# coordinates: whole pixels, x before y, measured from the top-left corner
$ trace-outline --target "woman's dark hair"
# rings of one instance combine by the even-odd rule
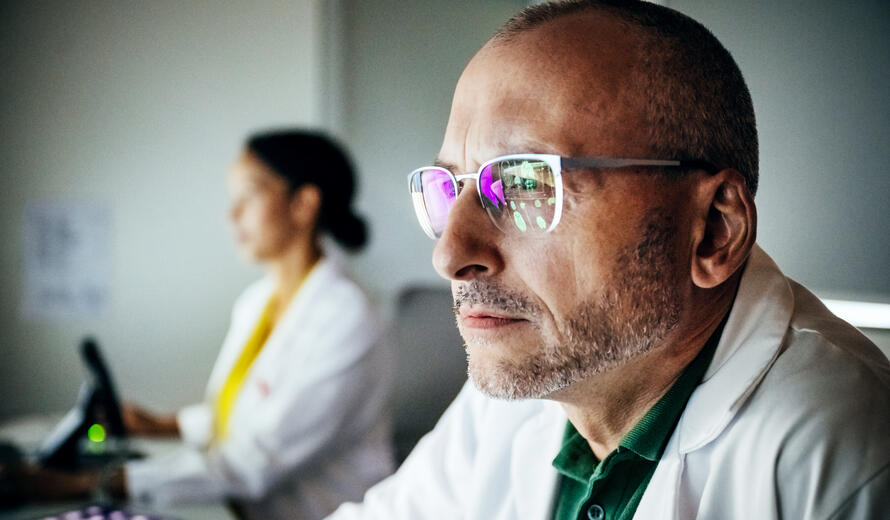
[[[351,204],[355,189],[355,177],[353,168],[344,150],[330,138],[320,133],[298,130],[266,131],[253,135],[247,141],[247,149],[287,182],[292,194],[303,185],[310,184],[317,186],[321,192],[322,198],[319,214],[318,227],[332,236],[340,245],[350,250],[358,250],[367,242],[367,229],[364,220],[352,211]]]

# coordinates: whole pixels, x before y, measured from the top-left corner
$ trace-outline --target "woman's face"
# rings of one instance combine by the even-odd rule
[[[258,158],[246,150],[237,158],[232,166],[228,180],[228,189],[230,197],[229,217],[235,232],[237,243],[243,254],[254,261],[269,261],[280,257],[302,234],[292,211],[292,195],[285,180],[275,173]]]

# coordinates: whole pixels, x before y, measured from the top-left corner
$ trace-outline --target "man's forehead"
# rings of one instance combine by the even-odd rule
[[[618,68],[630,67],[641,57],[642,43],[646,39],[641,31],[606,13],[596,10],[591,10],[562,16],[520,31],[505,38],[494,37],[480,50],[479,54],[490,53],[503,60],[515,56],[523,57],[542,70],[560,70],[569,74],[576,72],[581,76],[591,68],[600,68],[605,65]]]
[[[620,49],[614,54],[598,36],[578,42],[580,26],[575,25],[567,29],[569,34],[560,33],[561,27],[539,27],[505,41],[490,42],[472,59],[459,80],[439,160],[468,170],[495,156],[508,153],[557,153],[563,155],[615,155],[625,152],[622,142],[632,142],[640,137],[641,110],[630,99],[640,99],[627,85],[632,52]]]

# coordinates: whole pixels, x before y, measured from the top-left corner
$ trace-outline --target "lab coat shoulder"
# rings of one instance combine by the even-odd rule
[[[890,453],[890,390],[885,376],[886,364],[865,362],[874,352],[868,343],[832,343],[820,331],[791,328],[785,348],[748,402],[726,429],[712,444],[690,452],[685,461],[687,483],[695,483],[696,475],[702,481],[686,489],[695,499],[676,517],[717,518],[729,512],[752,514],[760,518],[835,518],[839,512],[852,508],[870,512],[862,516],[841,516],[845,518],[877,518],[877,512],[890,510],[890,493],[874,493],[874,487],[887,482]]]
[[[751,412],[740,416],[740,421],[747,417],[752,447],[758,447],[758,454],[770,454],[773,469],[777,498],[775,507],[781,518],[833,518],[840,511],[853,506],[872,511],[863,518],[877,517],[880,511],[890,511],[890,492],[884,493],[883,499],[866,504],[870,487],[886,479],[890,460],[890,365],[879,349],[852,326],[834,317],[815,296],[798,284],[790,282],[796,305],[784,348],[749,404]]]
[[[666,518],[833,518],[845,509],[876,512],[888,506],[887,499],[876,500],[872,487],[886,481],[890,454],[890,382],[887,360],[869,340],[853,327],[835,317],[806,289],[785,277],[759,248],[749,263],[712,366],[690,400],[637,511],[636,518],[649,518],[656,512]]]
[[[559,443],[566,418],[560,406],[556,403],[538,400],[508,401],[494,400],[482,394],[468,382],[431,432],[423,437],[396,474],[383,481],[367,493],[362,504],[343,504],[331,518],[337,520],[360,519],[368,520],[399,519],[470,519],[543,518],[548,510],[556,473],[550,464]]]

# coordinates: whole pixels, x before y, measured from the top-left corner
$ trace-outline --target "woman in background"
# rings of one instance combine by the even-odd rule
[[[127,463],[121,483],[131,497],[163,503],[233,500],[244,517],[253,519],[322,518],[344,501],[361,499],[365,489],[393,471],[388,424],[382,419],[390,369],[379,341],[380,326],[363,292],[324,255],[320,237],[325,233],[349,250],[359,249],[366,241],[365,224],[350,209],[354,188],[353,172],[343,152],[327,138],[313,133],[286,131],[251,136],[230,172],[231,219],[242,253],[267,267],[267,275],[247,288],[235,303],[230,328],[210,377],[205,402],[184,408],[175,416],[161,418],[132,405],[124,407],[124,422],[133,434],[180,435],[187,446],[168,456]]]

